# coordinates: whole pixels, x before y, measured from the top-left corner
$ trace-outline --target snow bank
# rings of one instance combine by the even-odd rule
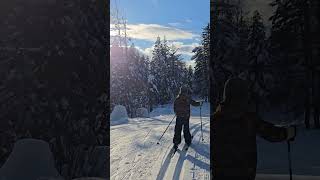
[[[113,110],[110,116],[110,124],[112,125],[116,125],[126,123],[128,123],[128,116],[127,111],[125,107],[121,105],[116,105]]]
[[[60,176],[54,166],[54,161],[53,156],[48,144],[44,141],[35,139],[22,139],[17,141],[14,145],[13,151],[12,151],[7,160],[0,170],[0,179],[7,180],[26,180],[47,179],[53,179],[53,178],[61,180]]]
[[[136,111],[137,118],[138,117],[149,117],[149,113],[147,109],[145,108],[138,108]]]

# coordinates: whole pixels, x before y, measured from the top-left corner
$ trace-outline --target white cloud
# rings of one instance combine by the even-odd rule
[[[150,57],[152,57],[152,53],[154,46],[144,49],[145,54],[149,56]]]
[[[138,51],[147,56],[151,58],[152,56],[152,51],[154,47],[154,44],[153,46],[143,49],[141,47],[137,46],[135,47],[139,50]]]
[[[171,42],[171,44],[175,46],[177,49],[178,47],[178,49],[177,53],[185,55],[192,56],[195,54],[191,52],[193,51],[192,50],[196,47],[200,45],[199,43],[184,44],[183,42]]]
[[[193,39],[196,41],[199,42],[201,41],[201,38],[199,37]]]
[[[162,38],[165,36],[167,40],[173,40],[192,39],[200,36],[198,35],[193,33],[185,30],[179,29],[175,27],[170,27],[157,24],[127,24],[127,32],[128,36],[134,39],[144,40],[151,41],[155,41],[158,36]],[[110,35],[113,36],[117,35],[117,31],[114,24],[110,24]]]
[[[167,23],[171,26],[172,26],[176,27],[181,25],[182,24],[178,22],[175,22],[171,23]]]
[[[175,41],[169,41],[168,44],[169,46],[173,46],[172,45],[177,48],[179,48],[177,52],[179,54],[190,56],[190,58],[195,54],[191,51],[196,47],[200,45],[198,43],[184,44],[183,42]],[[152,53],[154,46],[153,44],[152,46],[144,49],[138,46],[136,46],[139,52],[149,57],[150,58],[152,58]],[[195,60],[185,59],[184,58],[184,63],[185,61],[187,67],[191,66],[194,70],[195,64]]]
[[[175,41],[168,41],[168,43],[169,47],[173,46],[178,49],[177,52],[177,54],[185,55],[190,56],[190,58],[195,54],[191,51],[196,47],[200,45],[198,43],[184,44],[183,42]],[[146,55],[151,58],[152,56],[152,52],[154,48],[154,45],[151,45],[153,46],[144,49],[138,46],[135,47],[139,50],[139,51],[145,55]]]
[[[134,47],[141,53],[145,55],[146,55],[144,49],[140,48],[142,47],[136,46]]]

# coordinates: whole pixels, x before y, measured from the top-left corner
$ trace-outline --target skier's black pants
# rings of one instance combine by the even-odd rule
[[[176,121],[176,123],[174,133],[173,143],[176,145],[180,144],[181,142],[181,136],[182,126],[183,128],[183,132],[186,145],[187,144],[191,144],[191,135],[189,129],[189,117],[181,117],[177,116]]]

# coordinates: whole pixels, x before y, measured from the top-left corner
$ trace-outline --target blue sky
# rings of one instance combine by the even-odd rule
[[[200,43],[200,36],[203,28],[210,20],[210,0],[110,0],[111,13],[115,8],[116,4],[122,16],[127,19],[128,29],[128,33],[136,47],[146,54],[150,55],[154,43],[158,34],[161,38],[165,35],[170,44],[172,44],[179,48],[178,52],[182,54],[182,58],[186,61],[190,60],[192,55],[191,50]]]

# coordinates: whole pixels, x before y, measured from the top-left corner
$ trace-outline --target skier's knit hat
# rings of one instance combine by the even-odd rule
[[[189,88],[186,86],[181,86],[180,89],[179,95],[188,95],[190,92]]]
[[[223,98],[223,102],[227,104],[235,104],[239,105],[240,104],[244,104],[248,103],[249,96],[248,91],[249,89],[247,81],[244,80],[239,78],[231,78],[226,81],[224,88]]]

